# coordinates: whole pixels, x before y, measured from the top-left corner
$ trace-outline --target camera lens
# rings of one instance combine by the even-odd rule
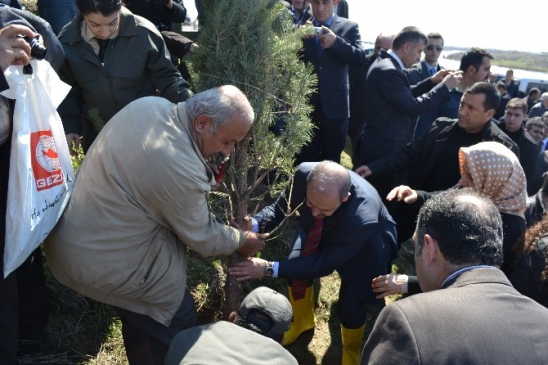
[[[39,36],[34,37],[36,38],[30,38],[32,37],[25,36],[24,38],[30,46],[31,48],[31,56],[35,58],[36,59],[40,60],[44,59],[47,52],[46,48],[40,44],[39,40]]]

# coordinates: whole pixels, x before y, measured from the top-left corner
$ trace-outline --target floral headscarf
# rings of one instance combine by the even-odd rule
[[[465,166],[467,166],[469,174],[473,181],[472,188],[492,198],[495,204],[501,212],[522,212],[526,207],[527,192],[526,191],[526,177],[518,159],[512,151],[502,144],[497,142],[482,142],[473,146],[460,148],[459,153],[459,163],[461,175],[465,173]]]

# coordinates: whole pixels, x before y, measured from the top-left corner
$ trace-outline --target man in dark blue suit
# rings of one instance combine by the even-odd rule
[[[294,317],[291,327],[284,335],[284,345],[292,344],[302,332],[314,328],[316,320],[314,312],[314,297],[312,279],[328,275],[336,269],[341,278],[338,308],[343,346],[343,364],[357,364],[365,327],[366,313],[363,305],[375,306],[378,302],[369,284],[376,275],[390,271],[391,262],[397,255],[396,226],[374,188],[358,175],[331,161],[325,161],[318,163],[302,163],[295,174],[290,197],[281,196],[274,204],[265,208],[253,218],[253,230],[250,223],[247,230],[270,232],[280,224],[288,214],[296,209],[299,213],[300,223],[289,260],[271,262],[258,258],[246,260],[229,269],[230,274],[238,276],[240,281],[268,276],[287,278],[290,284],[289,297],[293,309]],[[311,250],[309,245],[316,242],[316,251]]]
[[[393,152],[407,144],[410,135],[412,119],[428,110],[432,109],[448,99],[449,90],[456,87],[460,73],[450,73],[446,70],[442,70],[414,86],[410,85],[403,72],[403,68],[408,68],[420,60],[420,56],[428,41],[427,36],[415,27],[405,27],[394,37],[392,49],[387,52],[382,49],[378,59],[374,62],[369,71],[366,80],[364,106],[365,126],[356,161],[361,165],[365,165]],[[383,198],[396,185],[394,176],[380,178],[374,176],[369,180]]]
[[[338,4],[338,0],[311,0],[314,17],[313,21],[314,27],[321,27],[321,34],[303,39],[304,52],[303,57],[304,62],[312,64],[319,80],[318,91],[311,96],[311,103],[314,109],[312,119],[315,127],[312,139],[302,150],[297,158],[298,162],[331,160],[339,163],[341,153],[344,148],[348,128],[349,108],[349,93],[348,64],[359,66],[365,63],[365,52],[361,47],[361,38],[357,24],[334,14],[334,6]]]

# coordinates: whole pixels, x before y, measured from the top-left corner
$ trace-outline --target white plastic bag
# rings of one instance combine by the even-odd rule
[[[6,220],[6,230],[4,256],[4,278],[24,262],[46,237],[56,224],[65,208],[74,186],[75,178],[73,169],[62,123],[56,109],[69,92],[70,86],[62,82],[47,61],[31,60],[32,75],[24,75],[22,66],[10,66],[5,73],[10,89],[0,93],[5,97],[16,100],[13,119],[13,127],[8,192]]]

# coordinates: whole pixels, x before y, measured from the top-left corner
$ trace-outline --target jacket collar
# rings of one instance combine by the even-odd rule
[[[504,285],[511,287],[511,284],[503,272],[498,269],[494,268],[476,268],[471,270],[464,272],[453,280],[447,283],[444,288],[464,287],[464,286],[482,283],[496,283]]]

